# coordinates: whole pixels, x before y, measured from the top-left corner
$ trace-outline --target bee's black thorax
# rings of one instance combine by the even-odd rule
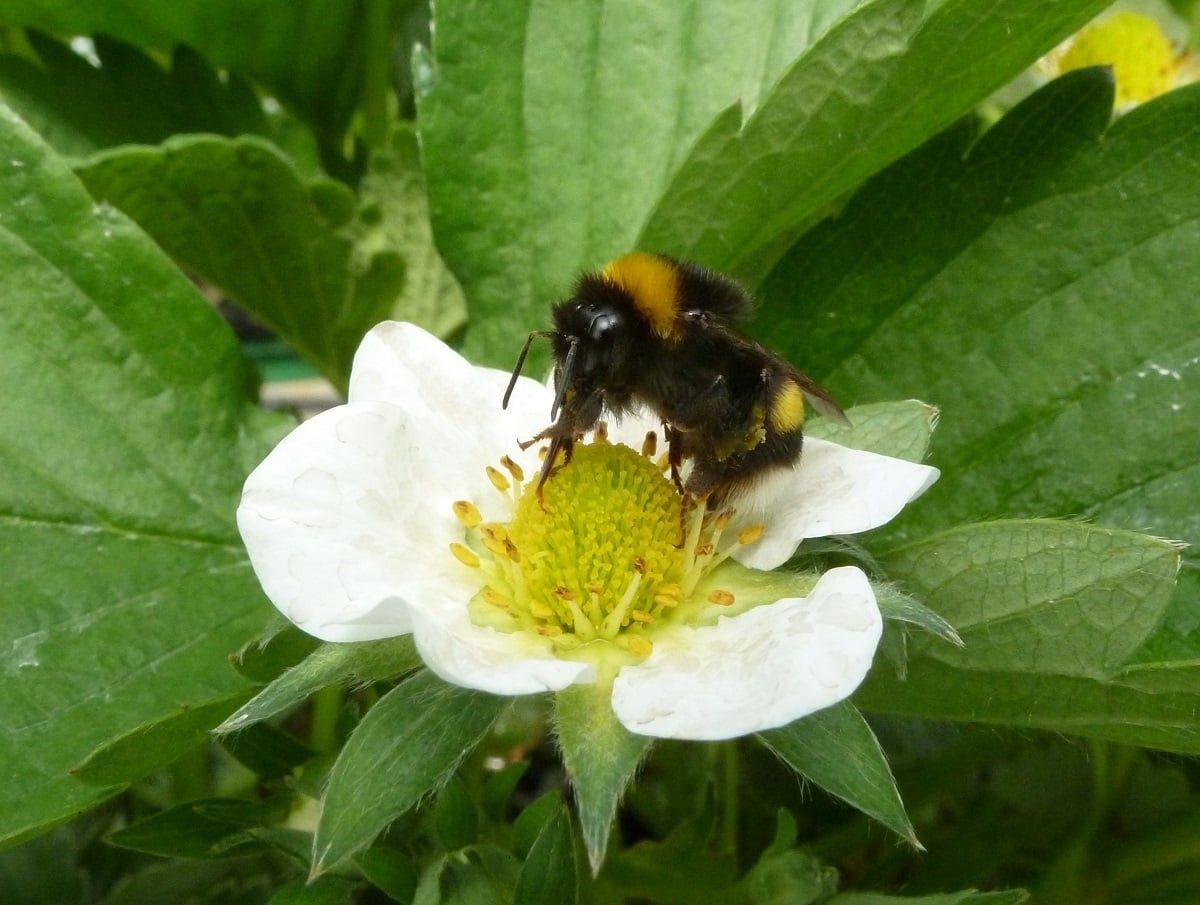
[[[636,404],[649,408],[665,423],[673,450],[672,468],[681,455],[693,463],[685,488],[692,498],[720,498],[760,477],[766,470],[795,463],[801,451],[805,396],[814,400],[824,413],[841,417],[841,410],[826,392],[782,359],[737,330],[750,311],[749,298],[732,280],[696,265],[657,255],[635,253],[613,261],[600,272],[580,276],[572,296],[552,308],[556,387],[562,390],[563,409],[557,421],[538,437],[555,439],[569,451],[572,439],[592,428],[605,413],[622,416]]]

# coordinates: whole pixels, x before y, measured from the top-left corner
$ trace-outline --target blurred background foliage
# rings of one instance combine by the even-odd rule
[[[637,2],[330,0],[0,0],[0,96],[9,109],[0,136],[0,376],[8,396],[0,417],[0,656],[0,840],[0,896],[7,902],[621,902],[886,903],[864,889],[935,903],[1017,903],[1028,889],[1036,902],[1196,904],[1200,882],[1200,573],[1194,553],[1155,538],[1200,542],[1200,90],[1194,87],[1200,3],[1000,0],[704,0]],[[273,407],[325,406],[344,388],[357,341],[379,319],[410,319],[456,344],[475,361],[503,368],[577,273],[634,247],[673,253],[736,274],[760,300],[752,331],[853,405],[920,397],[942,411],[929,456],[945,472],[939,486],[869,546],[874,564],[960,629],[965,649],[900,636],[857,698],[891,762],[920,853],[750,740],[725,749],[660,744],[627,795],[601,875],[588,878],[542,702],[523,701],[462,732],[480,746],[427,778],[383,834],[364,833],[354,855],[308,884],[321,795],[343,742],[417,661],[402,643],[342,654],[271,623],[231,520],[244,474],[293,422]],[[253,726],[213,738],[209,732],[266,685]],[[416,777],[422,752],[396,753]]]

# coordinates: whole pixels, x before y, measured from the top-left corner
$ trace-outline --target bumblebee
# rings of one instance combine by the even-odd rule
[[[502,404],[506,408],[533,340],[548,337],[553,347],[555,395],[550,414],[552,424],[524,445],[550,441],[537,486],[538,494],[557,467],[570,461],[573,445],[605,415],[622,416],[639,404],[651,410],[663,423],[672,478],[683,495],[686,508],[705,498],[717,506],[772,469],[793,465],[801,453],[806,399],[822,414],[846,424],[844,413],[828,392],[780,357],[740,332],[739,325],[749,317],[751,302],[745,291],[729,278],[700,266],[661,255],[638,252],[619,257],[599,271],[580,276],[570,297],[552,307],[553,330],[531,332],[520,352]],[[685,459],[692,464],[684,482],[680,470]]]

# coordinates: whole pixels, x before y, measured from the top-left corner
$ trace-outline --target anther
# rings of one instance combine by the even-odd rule
[[[634,609],[630,613],[631,619],[636,622],[643,623],[649,623],[654,621],[654,616],[649,612],[644,610]]]
[[[481,535],[481,541],[487,549],[497,557],[507,558],[508,554],[504,542],[492,534],[485,531]]]
[[[456,542],[452,542],[449,546],[452,553],[458,561],[467,566],[473,568],[477,568],[481,566],[481,561],[477,554],[465,546]]]
[[[483,594],[484,600],[490,604],[507,610],[511,603],[510,600],[491,587],[484,588]]]
[[[728,525],[733,515],[732,510],[725,510],[718,514],[714,522],[714,528],[717,530],[724,530]]]
[[[646,561],[641,557],[639,556],[634,559],[633,565],[635,570],[641,575],[645,575],[647,570]]]
[[[656,594],[653,599],[655,603],[665,608],[672,608],[678,605],[679,601],[677,597],[665,594]]]
[[[728,591],[719,589],[713,591],[708,594],[708,601],[716,605],[723,606],[727,606],[732,605],[735,601],[735,595]]]
[[[501,463],[509,472],[516,482],[523,482],[525,478],[523,470],[518,464],[507,455],[501,457]]]
[[[554,587],[553,594],[559,598],[568,601],[572,601],[576,600],[576,595],[567,587],[561,585]]]
[[[547,637],[556,637],[562,635],[563,629],[557,625],[540,625],[536,627],[536,631],[539,635]]]
[[[604,588],[601,582],[592,580],[594,581],[587,582],[586,589],[591,595],[599,595],[603,594]]]
[[[602,444],[608,442],[608,427],[606,422],[601,421],[597,423],[594,432],[594,442]]]
[[[710,556],[714,551],[713,543],[706,543],[708,542],[697,545],[695,552],[697,557],[706,556]]]
[[[761,524],[757,524],[743,529],[738,533],[738,543],[742,545],[748,545],[753,543],[762,537],[765,531],[765,526]]]
[[[503,548],[508,559],[514,563],[520,563],[521,557],[518,549],[515,543],[510,538],[505,538],[503,542]]]
[[[534,600],[529,603],[529,613],[536,618],[543,619],[549,619],[553,618],[557,615],[552,608],[543,602]]]
[[[655,431],[648,431],[642,444],[641,453],[644,457],[652,459],[655,456],[657,448],[657,435]]]
[[[509,479],[501,472],[493,466],[488,465],[485,470],[490,481],[496,489],[502,492],[507,492],[511,485]]]
[[[643,658],[647,657],[652,653],[653,647],[652,643],[647,639],[635,636],[630,636],[627,643],[628,650],[635,655]]]
[[[463,500],[453,502],[452,507],[455,515],[464,526],[469,529],[477,527],[482,521],[481,514],[475,505],[469,501]]]

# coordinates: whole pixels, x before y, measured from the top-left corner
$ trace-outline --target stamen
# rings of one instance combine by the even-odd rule
[[[501,594],[493,588],[489,586],[484,589],[483,596],[488,603],[506,610],[510,607],[512,601]]]
[[[657,447],[657,435],[655,431],[648,431],[645,437],[641,449],[641,454],[648,459],[653,459],[656,453]]]
[[[652,642],[642,637],[636,636],[629,636],[626,646],[629,651],[638,657],[645,658],[649,656],[653,650]]]
[[[604,444],[608,442],[608,427],[606,422],[602,421],[597,423],[594,432],[594,442],[600,444]]]
[[[642,610],[634,609],[630,611],[631,618],[634,622],[643,623],[650,623],[654,621],[654,617],[652,613]]]
[[[523,470],[519,464],[506,455],[501,458],[501,463],[509,472],[516,482],[522,482],[526,479]]]
[[[466,528],[471,529],[477,527],[482,521],[482,516],[477,507],[469,501],[463,500],[453,502],[452,507],[455,515],[458,519]]]
[[[481,564],[479,556],[465,546],[456,542],[452,542],[449,546],[452,553],[458,561],[467,566],[473,568],[479,568]]]
[[[617,605],[604,620],[601,626],[601,632],[610,639],[615,638],[624,622],[626,613],[630,606],[636,594],[642,580],[643,572],[636,569],[625,592]]]
[[[506,493],[509,491],[511,485],[509,479],[501,472],[493,466],[488,465],[485,470],[488,477],[493,486],[501,492]]]
[[[737,540],[740,545],[749,545],[755,542],[761,538],[765,531],[765,526],[761,524],[756,524],[743,529],[738,534]]]
[[[499,540],[491,534],[485,532],[481,534],[481,541],[487,549],[497,557],[507,560],[508,556],[504,541]]]

